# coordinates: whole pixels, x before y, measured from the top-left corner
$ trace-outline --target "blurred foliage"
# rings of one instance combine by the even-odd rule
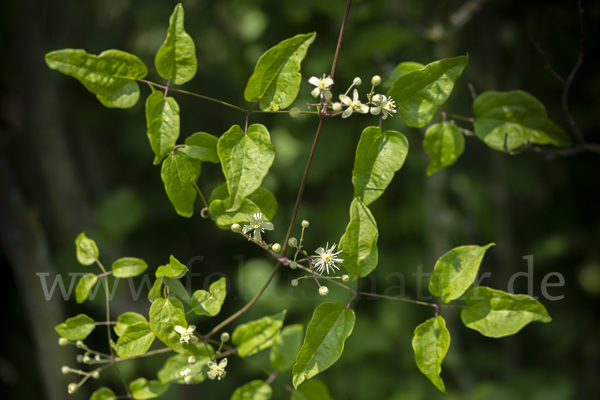
[[[437,258],[454,246],[495,242],[480,270],[492,273],[482,283],[505,291],[512,274],[529,271],[524,256],[533,255],[532,294],[539,297],[554,320],[549,324],[533,324],[512,338],[489,339],[461,326],[458,311],[444,310],[452,342],[441,373],[450,394],[443,395],[416,369],[411,342],[414,328],[430,316],[431,310],[397,302],[361,298],[355,304],[356,326],[338,363],[320,375],[335,400],[374,398],[396,400],[446,399],[485,400],[598,398],[600,286],[600,225],[598,155],[585,154],[549,160],[536,153],[523,153],[515,157],[495,152],[473,137],[467,137],[464,153],[454,166],[426,178],[428,159],[421,146],[425,129],[406,128],[399,117],[386,119],[385,128],[404,132],[410,143],[407,161],[385,193],[371,208],[379,226],[379,265],[374,274],[361,280],[361,287],[383,294],[411,296],[426,293],[427,279],[413,275],[419,271],[430,273]],[[80,181],[94,211],[95,223],[85,230],[104,249],[105,265],[124,255],[145,259],[151,274],[173,254],[197,274],[183,283],[205,291],[217,275],[226,276],[230,291],[219,318],[197,320],[198,332],[205,332],[246,303],[260,287],[274,264],[257,249],[199,216],[200,202],[192,219],[179,218],[167,198],[147,140],[142,100],[130,110],[106,109],[75,80],[44,68],[44,53],[61,48],[82,48],[93,54],[112,48],[134,53],[150,66],[163,40],[175,1],[139,0],[66,0],[37,2],[35,25],[17,26],[24,2],[5,3],[0,17],[2,112],[2,149],[19,168],[22,186],[37,205],[45,230],[52,232],[52,210],[42,206],[46,193],[40,189],[36,161],[27,155],[28,138],[18,134],[30,110],[24,109],[22,80],[15,79],[24,63],[33,63],[40,78],[57,87],[59,117]],[[560,109],[561,86],[546,70],[529,37],[540,43],[554,69],[566,77],[578,55],[579,39],[576,2],[489,0],[457,31],[450,22],[464,0],[362,0],[353,3],[335,81],[339,92],[358,75],[366,84],[375,73],[385,79],[399,62],[412,61],[426,64],[440,58],[469,54],[471,60],[442,111],[472,117],[469,84],[477,91],[526,89],[546,105],[550,119],[565,129],[569,128]],[[345,2],[316,0],[296,2],[265,0],[183,0],[186,30],[196,42],[199,74],[182,88],[246,107],[242,92],[260,54],[281,40],[301,33],[318,32],[303,64],[303,80],[296,106],[310,101],[308,78],[330,70]],[[358,122],[328,120],[319,144],[298,218],[311,220],[304,241],[309,250],[339,240],[345,228],[353,192],[351,178],[355,150],[363,126],[373,122],[367,114]],[[282,242],[317,125],[316,118],[253,115],[250,122],[268,124],[278,156],[264,184],[280,201],[274,232],[264,233],[268,241]],[[6,279],[1,295],[11,327],[3,330],[0,370],[3,398],[40,398],[44,395],[32,366],[36,356],[29,340],[16,286]],[[591,57],[599,51],[600,2],[584,1],[586,34],[585,60],[569,96],[572,112],[590,142],[600,142],[600,77]],[[227,328],[287,309],[285,324],[307,324],[315,307],[323,301],[307,279],[294,289],[289,283],[296,274],[285,268],[253,308]],[[174,94],[181,108],[181,141],[199,130],[219,136],[235,124],[243,124],[245,115],[190,96]],[[226,380],[172,388],[163,399],[224,399],[245,382],[264,378],[256,368],[231,358]],[[132,301],[129,285],[121,279],[115,293],[113,317],[127,310],[147,314],[146,286],[137,301]],[[159,355],[141,362],[120,363],[124,375],[153,378],[168,356]],[[80,272],[73,249],[51,238],[53,258],[60,273]],[[199,184],[206,196],[224,181],[219,165],[204,164]],[[66,303],[70,317],[81,312],[102,318],[104,300],[101,294],[85,304]],[[547,289],[551,296],[565,296],[557,301],[544,300],[540,287],[546,273],[562,273],[566,285]],[[23,29],[33,30],[39,54],[18,46],[18,36]],[[120,383],[113,373],[103,373],[99,381],[87,383],[82,390],[106,384],[119,391]],[[332,289],[327,301],[349,301],[350,292]],[[515,279],[515,292],[528,293],[528,279],[524,275]],[[104,329],[90,336],[99,349],[106,345]],[[267,351],[252,357],[260,365],[268,365]],[[273,399],[289,397],[275,382]],[[148,79],[163,83],[152,67]],[[447,246],[440,254],[435,246],[440,241]],[[292,382],[288,370],[279,377]],[[143,85],[143,98],[151,91]]]

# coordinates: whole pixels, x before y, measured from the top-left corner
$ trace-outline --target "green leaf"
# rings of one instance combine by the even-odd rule
[[[165,266],[161,266],[157,269],[156,273],[156,277],[159,278],[163,276],[169,278],[179,279],[185,275],[189,271],[187,267],[178,261],[175,257],[171,255],[170,258],[170,263]]]
[[[272,220],[278,209],[278,204],[276,199],[272,192],[263,188],[259,188],[244,200],[240,208],[233,212],[227,212],[226,207],[229,196],[226,184],[223,184],[215,189],[212,193],[209,201],[210,205],[209,210],[218,227],[229,230],[231,225],[235,223],[244,224],[248,222],[248,216],[258,212],[264,213],[266,222]]]
[[[450,334],[446,327],[444,319],[440,316],[436,318],[431,318],[426,321],[415,329],[414,336],[412,344],[415,354],[416,363],[420,371],[440,390],[445,393],[445,387],[443,381],[440,376],[441,368],[441,364],[447,352],[450,345]]]
[[[117,354],[121,357],[129,357],[138,356],[144,354],[150,347],[155,338],[155,334],[151,331],[149,323],[145,321],[141,321],[128,326],[119,338],[117,342]]]
[[[153,302],[158,298],[162,297],[162,290],[163,284],[164,282],[162,277],[156,279],[151,289],[148,294],[148,298],[150,302]]]
[[[115,325],[114,330],[117,336],[121,336],[128,326],[140,322],[146,322],[146,318],[142,315],[138,313],[134,312],[127,312],[120,315],[117,320],[117,324]]]
[[[461,296],[475,280],[482,260],[488,248],[495,245],[493,242],[485,246],[477,246],[473,245],[457,247],[451,250],[439,258],[435,266],[434,271],[430,279],[429,291],[435,296],[441,296],[442,301],[447,303]]]
[[[77,236],[75,243],[76,245],[76,252],[77,258],[79,263],[83,265],[88,266],[92,264],[97,260],[99,256],[99,252],[95,242],[85,236],[85,233],[82,233]]]
[[[226,296],[226,279],[223,277],[212,283],[209,288],[209,292],[202,290],[197,290],[193,295],[191,299],[191,305],[196,315],[204,315],[215,316],[220,312],[222,304],[223,304]]]
[[[201,163],[198,159],[191,158],[180,152],[176,153],[167,157],[164,161],[161,170],[161,175],[165,188],[167,194],[177,213],[180,215],[188,218],[192,216],[194,211],[194,204],[197,194],[195,183],[200,175],[201,171]]]
[[[300,385],[298,389],[292,392],[291,400],[333,400],[329,393],[327,386],[323,382],[317,381],[308,381]]]
[[[316,33],[308,33],[284,40],[264,53],[258,61],[253,74],[249,80],[244,94],[246,101],[255,102],[261,98],[260,106],[262,110],[274,110],[286,108],[295,100],[301,82],[300,65],[306,54],[307,49],[316,37]]]
[[[237,326],[231,337],[232,342],[238,346],[237,353],[240,357],[247,357],[272,346],[280,332],[287,311],[285,310],[277,314],[271,316],[267,316],[260,319]]]
[[[535,321],[548,322],[552,320],[543,305],[532,297],[520,294],[515,295],[486,287],[479,286],[472,289],[466,294],[466,303],[469,308],[463,309],[461,313],[461,318],[466,327],[479,331],[484,336],[497,338],[511,335],[516,333],[529,323]]]
[[[61,336],[71,341],[84,340],[95,328],[95,321],[86,315],[84,314],[79,314],[79,315],[69,318],[63,323],[56,326],[55,329]]]
[[[182,5],[178,4],[170,18],[170,21],[166,39],[158,51],[155,58],[155,64],[158,74],[166,79],[171,79],[171,81],[178,85],[184,84],[190,80],[195,76],[197,69],[197,63],[194,42],[184,29],[184,11]]]
[[[129,108],[135,105],[139,97],[139,86],[134,80],[144,78],[147,74],[148,70],[142,61],[134,55],[117,50],[107,50],[98,55],[89,54],[81,49],[65,49],[46,53],[45,60],[50,68],[61,72],[77,79],[85,86],[87,90],[96,95],[99,101],[105,106],[111,108]]]
[[[147,99],[145,106],[145,110],[147,126],[147,135],[152,149],[155,154],[154,165],[160,163],[163,158],[169,154],[175,145],[180,133],[180,109],[174,98],[170,97],[165,98],[163,93],[159,91],[153,91]]]
[[[191,158],[197,159],[201,161],[206,161],[214,163],[220,163],[217,150],[218,137],[206,133],[200,132],[192,135],[185,140],[185,148],[179,149],[179,152],[184,154]]]
[[[88,297],[89,292],[91,288],[95,285],[98,280],[97,276],[93,273],[89,273],[81,277],[77,285],[76,290],[76,303],[83,303]]]
[[[506,142],[506,147],[510,150],[518,149],[527,142],[531,144],[549,144],[559,147],[569,147],[573,142],[568,134],[548,119],[545,107],[539,100],[527,92],[517,90],[505,92],[487,91],[478,96],[473,103],[473,111],[476,119],[474,123],[475,134],[491,148],[500,151],[505,151],[505,135],[507,135]]]
[[[133,395],[133,399],[149,399],[157,397],[161,395],[168,390],[170,385],[161,383],[155,380],[149,381],[144,378],[138,378],[130,383],[129,387]]]
[[[169,347],[179,353],[188,355],[198,353],[197,348],[191,343],[180,342],[181,335],[175,330],[175,326],[180,326],[187,328],[187,324],[182,303],[176,298],[170,297],[169,299],[159,298],[154,301],[150,309],[150,326],[155,335],[164,343]]]
[[[430,126],[426,131],[423,142],[423,146],[430,159],[430,163],[427,169],[427,175],[430,176],[435,172],[454,164],[463,152],[465,143],[464,136],[456,126],[449,124],[439,123]]]
[[[380,127],[367,127],[363,132],[357,148],[352,180],[355,189],[353,197],[360,197],[364,205],[368,206],[380,196],[390,183],[395,173],[403,166],[408,150],[408,141],[404,135],[395,131],[387,131],[382,134]]]
[[[296,358],[296,363],[293,368],[293,384],[296,389],[304,381],[313,377],[333,365],[342,354],[345,340],[352,332],[355,322],[355,315],[353,309],[346,309],[342,303],[323,303],[316,308],[307,329],[306,336],[302,347]]]
[[[141,275],[148,267],[147,263],[143,260],[138,258],[130,257],[125,257],[117,260],[112,264],[113,274],[115,277],[124,278],[133,277]]]
[[[430,123],[438,107],[446,101],[454,87],[455,82],[461,74],[468,62],[468,56],[462,56],[433,62],[421,69],[413,71],[399,77],[387,94],[396,101],[398,110],[407,125],[413,127],[422,127]]]
[[[184,377],[189,375],[193,376],[192,384],[203,382],[207,377],[207,370],[206,365],[211,359],[208,355],[204,343],[197,344],[198,353],[195,355],[196,359],[196,363],[192,364],[188,362],[189,356],[180,354],[169,357],[161,369],[157,372],[157,377],[160,382],[166,384],[171,384],[175,383],[180,384],[185,384]],[[214,355],[214,349],[209,344],[208,347],[211,355]]]
[[[116,397],[113,391],[106,387],[102,387],[97,390],[93,392],[92,397],[91,395],[90,400],[114,400]]]
[[[301,323],[284,327],[270,351],[270,360],[272,368],[284,371],[292,367],[295,361],[296,356],[301,348],[304,334],[304,327]]]
[[[396,66],[396,67],[391,73],[388,79],[384,82],[382,86],[387,88],[391,88],[394,84],[398,78],[410,72],[421,69],[425,67],[423,64],[416,62],[402,62]]]
[[[275,156],[275,150],[270,140],[269,132],[263,125],[255,124],[249,126],[247,136],[237,124],[220,137],[217,147],[223,170],[227,183],[228,192],[230,196],[228,203],[227,212],[235,211],[240,208],[244,199],[258,189],[272,164]]]
[[[350,209],[350,221],[344,234],[341,239],[339,248],[343,250],[341,256],[344,260],[343,264],[348,272],[351,281],[354,281],[358,276],[365,277],[376,268],[378,260],[378,251],[377,247],[378,231],[376,222],[367,206],[364,205],[358,197],[353,199]]]
[[[169,290],[170,295],[174,295],[187,304],[191,304],[191,298],[187,290],[183,285],[178,279],[174,279],[168,278],[170,279],[166,279],[166,284]]]
[[[255,380],[237,388],[232,395],[231,400],[269,400],[272,395],[272,388],[261,380]]]

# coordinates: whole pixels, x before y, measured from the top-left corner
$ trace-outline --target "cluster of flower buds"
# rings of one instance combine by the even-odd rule
[[[340,102],[331,102],[332,96],[331,87],[334,83],[332,78],[323,74],[323,78],[318,78],[314,76],[309,79],[309,83],[316,87],[310,92],[313,97],[318,98],[335,112],[342,112],[342,118],[348,118],[354,113],[380,115],[384,119],[396,113],[396,104],[392,98],[382,94],[378,94],[373,91],[381,82],[380,76],[376,75],[371,79],[372,89],[367,95],[368,100],[365,104],[361,102],[358,90],[353,87],[357,87],[362,84],[362,80],[358,77],[355,78],[345,94],[339,95]],[[349,93],[353,88],[352,97],[348,96]],[[299,115],[294,109],[294,116]]]

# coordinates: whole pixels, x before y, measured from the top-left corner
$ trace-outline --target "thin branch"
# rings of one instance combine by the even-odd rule
[[[352,0],[347,0],[347,2],[343,18],[339,36],[338,41],[331,72],[331,79],[333,79],[335,74],[339,57],[341,46],[343,39],[348,18]]]
[[[546,52],[542,49],[539,43],[535,40],[533,36],[531,36],[530,39],[538,53],[543,57],[544,63],[544,69],[548,70],[552,75],[564,85],[565,81],[563,77],[558,74],[552,67],[549,62],[546,56]]]

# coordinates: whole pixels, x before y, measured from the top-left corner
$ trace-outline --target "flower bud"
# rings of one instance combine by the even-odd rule
[[[77,340],[76,343],[76,347],[81,348],[85,347],[84,346],[84,344],[82,340]]]
[[[376,75],[372,77],[371,82],[373,86],[376,86],[380,84],[381,82],[381,77],[378,75]]]
[[[295,118],[297,118],[300,114],[301,112],[299,108],[295,107],[294,107],[290,109],[289,113],[290,117]]]
[[[76,356],[76,360],[81,363],[83,362],[83,355],[79,354]]]
[[[91,359],[90,358],[88,355],[84,355],[83,359],[83,363],[90,364]]]
[[[227,332],[223,332],[221,335],[221,340],[222,342],[226,342],[230,340],[230,334]]]
[[[332,109],[334,112],[338,112],[342,110],[342,106],[341,103],[337,102],[336,102],[332,104]]]
[[[297,267],[297,262],[293,261],[289,264],[290,269],[296,269]]]
[[[236,223],[231,225],[231,230],[236,233],[242,232],[241,231],[241,226],[238,224]]]
[[[58,342],[60,346],[65,346],[69,344],[69,343],[68,339],[60,337]]]
[[[91,374],[91,376],[95,379],[99,379],[100,375],[99,371],[93,371]]]
[[[70,383],[68,386],[68,393],[71,394],[75,393],[78,389],[78,385],[75,383]]]
[[[355,77],[357,78],[354,78],[353,82],[354,86],[360,86],[362,82],[362,81],[359,77]]]
[[[101,361],[101,356],[98,354],[96,354],[94,358],[96,361]]]
[[[305,220],[303,220],[301,224],[303,228],[308,228],[310,224],[309,221]]]
[[[70,372],[70,368],[67,366],[63,366],[61,369],[62,374],[68,374]]]
[[[195,356],[191,355],[188,359],[188,364],[192,364],[192,365],[196,363],[196,361],[197,361]]]
[[[327,286],[321,286],[319,289],[319,294],[322,296],[327,296],[329,292]]]
[[[346,274],[342,276],[342,280],[345,282],[348,282],[349,280],[349,275]]]
[[[298,279],[294,279],[291,281],[291,285],[295,287],[298,286],[299,282]]]
[[[281,245],[277,243],[276,243],[272,245],[272,251],[276,252],[274,253],[279,253],[281,250]]]
[[[295,237],[291,237],[288,241],[288,245],[291,247],[297,247],[298,243],[298,241]]]
[[[189,375],[184,378],[184,382],[187,384],[191,384],[193,381],[194,377],[191,375]]]

